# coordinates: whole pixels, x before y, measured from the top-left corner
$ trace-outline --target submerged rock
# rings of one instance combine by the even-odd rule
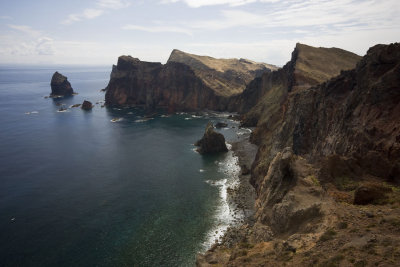
[[[81,108],[84,110],[91,110],[93,107],[92,103],[90,101],[86,101],[86,99],[82,104]]]
[[[68,81],[66,76],[63,75],[58,72],[55,72],[52,77],[51,82],[51,95],[54,96],[69,96],[73,95],[74,92],[69,81]]]
[[[223,122],[220,122],[216,123],[215,127],[218,128],[223,128],[228,126],[228,124]]]
[[[195,145],[200,147],[196,150],[201,154],[214,153],[223,152],[227,152],[228,150],[225,143],[225,139],[223,135],[214,131],[214,127],[212,123],[210,122],[209,122],[206,127],[205,132],[203,136],[200,140],[195,143]]]

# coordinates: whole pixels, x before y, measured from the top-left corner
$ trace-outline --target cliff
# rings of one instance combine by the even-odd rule
[[[234,94],[242,92],[247,82],[264,71],[269,71],[265,64],[259,64],[247,60],[223,59],[215,59],[193,55],[174,50],[166,64],[145,62],[129,56],[123,56],[119,57],[117,65],[113,67],[105,98],[107,105],[137,105],[152,109],[156,107],[165,107],[171,110],[197,110],[202,109],[225,110],[228,102],[228,98]]]
[[[256,266],[263,265],[280,266],[289,264],[295,266],[365,266],[370,265],[395,266],[400,260],[398,246],[400,242],[400,188],[396,185],[400,184],[400,89],[400,43],[388,45],[379,45],[372,47],[353,69],[340,72],[338,76],[332,78],[307,70],[302,50],[310,55],[309,47],[297,46],[291,61],[281,70],[264,76],[253,83],[253,92],[262,96],[255,108],[265,108],[256,112],[251,110],[258,126],[253,137],[259,147],[251,172],[251,181],[256,191],[256,213],[254,221],[236,230],[240,240],[233,244],[222,242],[203,255],[198,256],[198,266],[207,266],[211,263],[226,266]],[[332,74],[340,69],[331,66],[322,73]],[[334,49],[334,53],[342,54],[344,51]],[[355,204],[370,204],[363,207]],[[271,83],[263,82],[267,77]],[[309,71],[312,75],[304,77]],[[279,84],[280,79],[286,83]]]
[[[241,113],[246,115],[244,118],[244,123],[249,126],[256,126],[262,114],[269,113],[275,113],[277,108],[286,98],[288,93],[306,89],[319,84],[329,79],[338,75],[343,70],[353,69],[361,57],[353,53],[337,48],[319,48],[297,43],[290,60],[283,68],[272,72],[265,72],[262,76],[257,78],[250,82],[242,94],[232,97],[228,108],[231,110],[236,110]]]

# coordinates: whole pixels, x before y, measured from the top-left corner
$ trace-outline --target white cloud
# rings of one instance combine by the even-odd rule
[[[325,26],[334,27],[347,27],[351,25],[354,27],[364,27],[367,25],[374,28],[397,27],[400,22],[399,16],[395,15],[400,12],[400,6],[398,0],[376,1],[364,1],[358,2],[351,0],[339,0],[335,1],[319,0],[308,0],[300,3],[296,2],[286,2],[281,4],[279,8],[275,9],[262,9],[256,13],[235,9],[223,10],[220,17],[216,19],[193,22],[190,26],[194,28],[206,30],[219,30],[242,26],[262,28],[290,27],[294,30],[304,30],[304,27],[321,27]]]
[[[98,2],[97,0],[97,5],[102,8],[109,9],[119,9],[128,7],[131,4],[127,1],[119,0],[99,0]]]
[[[0,48],[1,46],[0,54],[7,54],[20,56],[45,55],[54,55],[55,51],[53,43],[53,39],[48,37],[40,31],[36,30],[29,26],[25,25],[8,25],[9,28],[13,30],[10,34],[2,36],[0,39]]]
[[[36,52],[40,55],[54,55],[55,53],[54,44],[53,39],[52,39],[48,37],[43,37],[39,39],[38,40],[36,44]]]
[[[37,37],[41,35],[41,32],[33,29],[29,26],[25,25],[17,25],[9,24],[8,26],[12,29],[16,30],[23,33],[33,37]]]
[[[92,19],[97,17],[103,14],[104,12],[103,10],[99,9],[84,9],[82,13],[78,14],[70,14],[66,20],[62,21],[62,24],[67,24],[65,25],[71,24],[75,22],[80,21],[84,19]]]
[[[273,3],[278,2],[283,0],[162,0],[161,3],[164,4],[169,4],[174,3],[183,2],[190,7],[195,8],[197,8],[205,6],[224,5],[235,6],[240,6],[248,4],[257,2],[268,3]]]
[[[122,27],[122,29],[127,30],[135,30],[148,32],[153,33],[157,33],[168,32],[179,33],[188,35],[192,35],[191,31],[187,29],[182,27],[168,26],[146,26],[134,25],[130,24]]]
[[[75,13],[68,15],[68,17],[60,23],[67,25],[80,21],[87,19],[92,19],[100,16],[104,14],[109,10],[111,9],[115,10],[124,8],[129,6],[131,4],[127,1],[123,0],[98,0],[96,3],[96,8],[88,8],[84,9],[81,13]]]

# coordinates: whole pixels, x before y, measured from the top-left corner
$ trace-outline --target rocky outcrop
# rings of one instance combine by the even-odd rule
[[[200,147],[196,150],[201,154],[206,154],[223,152],[227,152],[228,150],[225,143],[225,139],[223,135],[214,131],[214,127],[212,123],[210,122],[209,122],[206,127],[205,132],[203,136],[200,140],[195,143],[195,147],[196,146]]]
[[[145,107],[148,110],[152,110],[158,107],[168,108],[169,111],[182,110],[196,110],[211,107],[218,110],[221,97],[216,95],[214,91],[209,88],[198,78],[190,67],[181,63],[171,62],[164,65],[157,63],[143,62],[138,59],[126,56],[119,57],[117,66],[114,66],[111,75],[110,81],[107,87],[105,98],[106,105],[132,105]]]
[[[86,110],[87,110],[87,111],[92,109],[93,107],[92,103],[90,101],[84,100],[84,101],[81,106],[81,109]]]
[[[216,123],[215,127],[217,128],[221,128],[228,127],[228,124],[223,122],[220,122]]]
[[[109,83],[106,89],[105,101],[107,105],[129,105],[142,106],[150,110],[156,107],[164,107],[170,111],[181,110],[199,110],[203,109],[226,110],[229,97],[236,93],[240,93],[245,87],[245,83],[263,71],[269,70],[262,64],[258,64],[248,61],[233,65],[234,60],[213,59],[209,57],[206,61],[201,57],[180,52],[174,51],[166,64],[145,62],[129,56],[120,56],[117,65],[113,67]]]
[[[260,146],[251,170],[251,181],[256,190],[256,222],[239,231],[243,241],[252,242],[244,246],[242,242],[232,246],[218,245],[206,254],[208,258],[199,255],[198,265],[207,266],[207,258],[224,266],[255,266],[264,265],[279,266],[289,263],[295,266],[319,265],[324,266],[336,266],[353,262],[357,265],[369,262],[378,262],[383,265],[394,266],[399,259],[399,255],[393,255],[393,260],[383,259],[379,251],[395,250],[400,241],[398,231],[388,225],[397,225],[398,208],[400,204],[400,193],[395,184],[400,182],[400,116],[400,67],[400,44],[380,45],[372,47],[353,69],[342,71],[335,77],[315,85],[315,79],[307,79],[296,70],[302,47],[297,47],[291,61],[282,70],[266,75],[270,82],[264,83],[262,78],[253,82],[253,94],[259,94],[261,100],[243,118],[251,118],[257,127],[253,134],[253,140]],[[266,232],[273,234],[273,241],[258,242],[251,238],[256,224],[266,226]],[[376,208],[372,205],[360,207],[352,204],[381,204]],[[338,253],[331,253],[341,246],[352,250],[343,249]],[[360,241],[360,236],[371,236]],[[284,86],[278,83],[279,79],[285,82]],[[384,241],[389,235],[390,241]]]
[[[66,79],[68,78],[58,72],[55,72],[52,77],[51,82],[51,95],[54,96],[71,96],[74,92],[69,81]]]
[[[319,84],[327,80],[340,74],[341,70],[348,70],[354,68],[361,57],[353,53],[337,48],[319,48],[297,43],[292,55],[291,60],[281,69],[271,72],[264,72],[262,76],[255,79],[249,83],[242,94],[232,97],[228,107],[229,110],[236,111],[245,114],[244,119],[244,123],[249,126],[257,126],[260,119],[260,124],[265,124],[266,118],[262,114],[271,114],[271,116],[280,112],[280,107],[286,99],[288,93],[306,89]],[[272,117],[268,119],[270,124],[274,122],[277,118]]]
[[[357,65],[355,69],[348,71],[344,71],[338,76],[315,87],[291,93],[280,106],[275,117],[278,123],[271,122],[272,115],[268,115],[265,121],[270,127],[259,127],[258,132],[259,150],[253,164],[251,181],[260,195],[263,191],[261,186],[268,171],[275,155],[287,147],[291,147],[295,154],[304,156],[310,162],[320,166],[319,179],[324,183],[338,183],[336,179],[360,179],[364,176],[372,175],[384,180],[396,182],[400,181],[399,168],[400,161],[399,152],[400,119],[396,115],[400,110],[400,44],[395,44],[387,46],[378,45],[370,49],[367,54]]]

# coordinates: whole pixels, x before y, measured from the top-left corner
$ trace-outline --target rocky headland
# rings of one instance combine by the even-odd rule
[[[117,65],[113,67],[109,83],[106,89],[105,101],[107,106],[120,105],[142,106],[149,110],[153,110],[157,107],[162,107],[167,109],[171,112],[179,110],[200,110],[204,109],[219,110],[225,110],[230,97],[243,91],[249,81],[266,71],[273,71],[276,67],[241,59],[215,59],[210,57],[198,56],[174,50],[166,64],[145,62],[130,56],[123,56],[119,57]]]
[[[318,68],[333,77],[321,75],[311,69],[313,59],[303,66],[299,59],[302,53],[309,56],[322,50],[302,45],[297,45],[290,62],[280,70],[267,74],[250,84],[260,99],[244,113],[243,122],[257,126],[250,139],[258,145],[258,152],[251,169],[251,182],[255,189],[256,195],[254,220],[236,229],[228,231],[227,237],[233,233],[236,238],[228,238],[217,244],[204,254],[198,256],[197,265],[202,266],[285,266],[396,266],[400,259],[400,191],[399,186],[400,142],[400,81],[400,44],[373,46],[362,59],[342,50],[332,49],[333,58],[322,57],[318,61],[327,61],[322,65],[334,63],[337,68]],[[246,109],[246,104],[242,104],[242,108]],[[338,66],[343,63],[343,70]]]
[[[70,96],[74,94],[74,92],[69,81],[68,81],[67,77],[63,75],[56,71],[53,75],[51,81],[51,96]]]

